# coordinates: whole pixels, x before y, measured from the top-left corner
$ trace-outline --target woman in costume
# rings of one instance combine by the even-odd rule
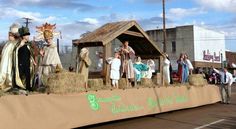
[[[180,57],[177,62],[178,64],[178,74],[180,83],[184,83],[188,82],[188,67],[184,60],[184,55],[186,55],[182,53],[181,52]]]
[[[19,28],[17,24],[12,24],[10,27],[9,33],[8,34],[9,38],[7,42],[4,46],[2,50],[2,52],[1,57],[2,57],[0,65],[0,83],[1,89],[5,90],[9,90],[12,86],[12,62],[13,50],[18,41],[19,37],[18,28]]]
[[[163,72],[164,76],[165,84],[168,84],[166,85],[170,84],[170,60],[168,59],[168,55],[166,54],[164,59]]]
[[[194,68],[191,62],[188,58],[187,54],[185,54],[184,59],[184,60],[188,67],[189,71],[188,75],[192,75],[192,72]]]
[[[148,65],[145,64],[141,62],[141,57],[137,57],[136,62],[134,64],[134,69],[136,77],[136,80],[138,83],[141,82],[141,78],[145,76],[143,73],[143,71],[148,71],[149,69]]]

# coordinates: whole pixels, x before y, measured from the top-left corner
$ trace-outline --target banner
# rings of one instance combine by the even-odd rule
[[[212,85],[206,85],[208,86],[198,87],[191,86],[190,88],[185,86],[177,86],[146,88],[121,89],[113,90],[106,90],[66,95],[42,94],[23,96],[5,96],[0,98],[0,128],[3,129],[63,129],[79,127],[99,123],[127,118],[142,116],[181,109],[190,108],[218,102],[220,99],[219,87]]]

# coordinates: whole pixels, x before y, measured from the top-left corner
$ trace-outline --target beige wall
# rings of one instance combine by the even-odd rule
[[[212,63],[219,63],[221,62],[204,61],[203,58],[203,50],[207,50],[209,49],[213,55],[215,51],[218,56],[219,51],[222,51],[223,55],[223,59],[225,56],[225,39],[224,34],[215,31],[209,30],[204,28],[191,25],[187,25],[189,26],[180,26],[175,28],[171,28],[166,30],[167,34],[167,43],[166,45],[167,49],[167,53],[169,56],[171,60],[172,65],[175,70],[177,69],[177,65],[176,61],[179,57],[180,53],[187,53],[189,57],[190,61],[198,61]],[[162,45],[163,39],[163,31],[159,29],[160,30],[153,30],[147,31],[147,33],[150,37],[152,39],[156,42],[157,46],[162,50],[163,50],[163,43]],[[172,41],[176,41],[176,52],[172,52]]]

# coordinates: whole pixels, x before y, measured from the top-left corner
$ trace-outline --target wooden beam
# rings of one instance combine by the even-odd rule
[[[110,83],[110,66],[107,62],[106,64],[106,59],[112,56],[112,54],[111,49],[112,51],[111,47],[112,47],[111,43],[106,44],[103,48],[105,49],[103,49],[104,53],[103,60],[103,72],[105,85],[109,85]]]
[[[205,62],[195,61],[192,62],[192,63],[195,68],[200,67],[211,67],[212,66],[216,68],[221,68],[221,63]]]
[[[81,48],[77,46],[77,50],[76,59],[76,73],[79,73],[79,57],[81,49]]]
[[[139,56],[143,59],[159,59],[161,55],[137,55]]]
[[[138,32],[131,31],[127,30],[128,31],[123,32],[123,34],[132,35],[133,36],[140,37],[144,37],[142,33]]]
[[[164,82],[163,69],[163,63],[164,59],[161,55],[160,57],[159,66],[161,77],[161,82],[162,86],[164,86]]]

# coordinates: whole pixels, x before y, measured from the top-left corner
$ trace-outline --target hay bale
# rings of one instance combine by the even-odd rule
[[[103,79],[88,79],[88,88],[89,88],[93,90],[99,90],[103,88],[104,87],[103,84]]]
[[[145,86],[146,87],[154,86],[153,85],[152,79],[146,78],[141,78],[141,85]]]
[[[72,72],[63,71],[63,72],[52,74],[48,77],[47,83],[46,86],[47,86],[50,93],[60,94],[71,93],[76,93],[85,91],[85,87],[84,89],[85,84],[85,80],[83,75]]]
[[[161,80],[161,74],[160,73],[156,73],[158,74],[152,78],[154,79],[151,80],[153,80],[153,84],[158,85],[160,85],[158,86],[162,85]]]
[[[189,78],[189,83],[190,85],[199,86],[203,86],[207,84],[207,80],[205,80],[202,74],[192,74],[194,75],[190,75]]]
[[[118,82],[119,86],[119,89],[127,88],[126,78],[122,78],[120,79],[119,80],[119,84]]]

